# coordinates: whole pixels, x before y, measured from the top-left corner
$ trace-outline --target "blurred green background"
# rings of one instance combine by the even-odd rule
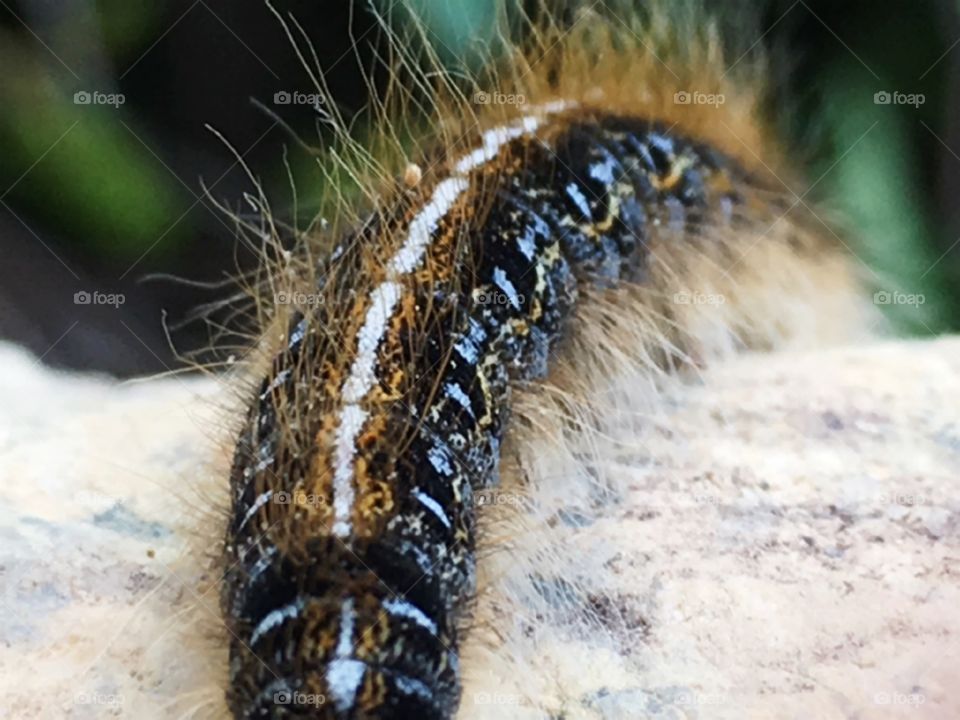
[[[177,365],[161,319],[174,326],[196,307],[229,296],[231,288],[216,284],[255,261],[237,241],[233,223],[213,206],[203,191],[240,213],[251,212],[242,195],[253,188],[236,156],[206,126],[221,133],[265,187],[279,217],[304,226],[316,212],[323,178],[314,155],[294,140],[296,136],[318,146],[328,134],[310,104],[284,103],[278,93],[311,93],[311,83],[276,20],[263,0],[159,0],[145,4],[123,0],[0,0],[0,337],[25,345],[50,364],[130,375],[160,371]],[[866,278],[877,290],[923,297],[923,303],[884,304],[898,332],[923,335],[955,330],[960,324],[960,209],[956,201],[960,171],[960,114],[955,112],[960,74],[960,8],[954,0],[859,2],[769,0],[750,4],[760,15],[759,30],[736,47],[768,50],[775,61],[776,92],[771,103],[785,142],[804,163],[813,189],[792,188],[799,195],[844,212],[866,243],[855,249],[867,265]],[[365,3],[274,1],[277,11],[292,13],[310,37],[340,110],[362,124],[366,93],[362,68],[371,69],[384,41]],[[492,0],[411,0],[424,13],[441,56],[451,61],[469,56],[477,41],[490,36]],[[192,322],[173,334],[175,348],[186,353],[207,343],[209,327]],[[77,292],[123,295],[123,305],[76,304]],[[294,204],[284,163],[291,165],[298,189]],[[892,103],[875,102],[875,93],[891,93]],[[726,13],[731,2],[705,2]]]

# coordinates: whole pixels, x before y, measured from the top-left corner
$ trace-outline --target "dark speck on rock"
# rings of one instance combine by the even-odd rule
[[[824,422],[829,429],[838,431],[844,429],[844,424],[840,417],[835,413],[831,411],[827,411],[822,414],[822,418]]]

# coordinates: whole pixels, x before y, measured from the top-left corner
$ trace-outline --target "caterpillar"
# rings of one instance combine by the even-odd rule
[[[222,606],[231,633],[228,703],[235,718],[310,716],[336,718],[450,718],[457,712],[461,689],[461,649],[477,587],[477,554],[485,493],[497,487],[516,395],[534,396],[551,381],[591,388],[603,379],[592,375],[570,380],[569,367],[616,373],[617,363],[647,364],[666,373],[709,360],[716,347],[762,349],[782,343],[794,330],[768,307],[764,325],[748,302],[723,309],[724,317],[703,319],[685,294],[695,288],[763,286],[742,258],[758,244],[767,261],[788,263],[802,292],[822,295],[824,335],[847,333],[846,317],[858,318],[855,275],[834,239],[778,185],[784,164],[775,158],[756,118],[757,87],[748,70],[728,76],[718,41],[701,14],[687,48],[664,59],[643,44],[619,16],[581,10],[570,29],[550,13],[531,19],[536,48],[516,47],[494,70],[497,91],[529,99],[521,106],[477,108],[443,73],[430,101],[445,117],[434,125],[433,148],[407,163],[404,177],[367,155],[379,190],[353,226],[333,235],[332,250],[322,260],[305,251],[303,289],[319,301],[276,311],[262,344],[268,357],[238,434],[231,469]],[[584,347],[584,322],[612,308],[616,324],[635,328],[624,340]],[[684,30],[672,14],[661,30],[675,40]],[[709,105],[687,102],[690,91],[722,99]]]

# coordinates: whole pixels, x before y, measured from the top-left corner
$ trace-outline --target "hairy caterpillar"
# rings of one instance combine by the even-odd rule
[[[767,167],[775,159],[755,157],[750,147],[767,147],[753,120],[753,86],[740,87],[726,77],[718,46],[710,33],[700,33],[693,49],[670,56],[676,72],[608,16],[585,13],[574,31],[560,30],[548,17],[534,25],[540,53],[518,50],[508,67],[497,67],[497,85],[531,100],[530,106],[494,109],[452,131],[438,123],[437,145],[400,184],[381,177],[397,174],[375,167],[383,194],[321,263],[308,254],[305,291],[323,299],[273,321],[264,349],[272,358],[252,400],[234,455],[223,604],[231,631],[229,704],[235,717],[452,717],[458,707],[460,679],[459,642],[476,581],[477,492],[496,485],[513,392],[531,388],[555,370],[556,358],[589,355],[594,368],[632,361],[666,369],[708,357],[715,344],[683,293],[707,291],[734,272],[746,281],[741,255],[760,242],[775,257],[791,258],[802,285],[820,276],[852,289],[855,284],[842,256],[802,211],[796,213]],[[648,336],[635,347],[578,346],[574,317],[589,314],[591,303],[613,303]],[[726,309],[720,345],[762,347],[774,345],[793,330],[775,318],[770,326],[755,324],[750,306]],[[444,79],[432,100],[448,119],[475,113]],[[678,94],[692,90],[724,99],[723,106],[688,105]],[[855,293],[838,292],[835,310],[849,312]],[[289,695],[323,698],[319,704],[290,704]]]

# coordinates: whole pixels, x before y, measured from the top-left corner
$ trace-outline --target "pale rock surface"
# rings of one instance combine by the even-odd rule
[[[533,630],[538,658],[498,658],[498,642],[511,651],[524,647],[508,640],[531,618],[496,615],[511,587],[509,551],[484,557],[478,627],[465,649],[463,718],[544,718],[545,710],[565,718],[892,718],[960,719],[960,338],[928,342],[890,342],[814,353],[749,356],[709,369],[699,381],[669,392],[656,419],[631,429],[644,453],[612,455],[607,470],[624,495],[600,521],[561,524],[544,535],[582,558],[568,574],[603,587],[589,609],[600,627],[623,629],[613,643],[546,627]],[[229,461],[224,411],[234,396],[221,380],[180,377],[120,384],[102,378],[52,372],[18,349],[0,345],[0,716],[13,718],[222,717],[225,647],[218,611],[216,552],[225,495],[224,469]]]

